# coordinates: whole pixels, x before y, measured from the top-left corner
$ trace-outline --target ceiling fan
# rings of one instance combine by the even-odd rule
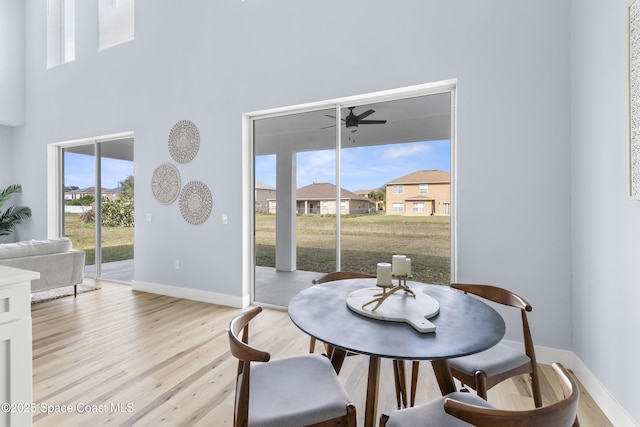
[[[347,129],[353,132],[357,131],[359,125],[364,124],[384,124],[388,121],[384,120],[363,120],[375,112],[374,110],[370,109],[356,116],[353,111],[355,107],[349,107],[350,113],[343,119],[340,120],[344,122]],[[337,117],[325,114],[325,116],[334,119]],[[330,128],[336,125],[332,125],[321,128],[322,129]]]

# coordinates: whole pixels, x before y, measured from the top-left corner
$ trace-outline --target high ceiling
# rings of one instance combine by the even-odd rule
[[[342,140],[343,146],[355,145],[360,146],[367,146],[409,142],[450,139],[451,125],[451,94],[443,93],[355,106],[354,114],[358,115],[370,109],[376,111],[365,119],[370,120],[387,120],[386,124],[360,124],[355,134],[347,130],[342,120]],[[295,152],[328,149],[335,149],[335,119],[327,116],[335,116],[335,106],[333,108],[301,113],[295,113],[269,118],[255,120],[255,155],[273,154],[277,151],[291,151]],[[340,115],[343,119],[349,114],[349,108],[343,108]]]

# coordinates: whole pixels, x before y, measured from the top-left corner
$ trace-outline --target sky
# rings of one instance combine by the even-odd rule
[[[66,152],[65,155],[65,180],[64,185],[68,187],[72,186],[76,186],[82,189],[95,186],[94,170],[95,166],[95,156]],[[129,176],[134,174],[134,162],[130,161],[111,159],[103,157],[101,165],[102,173],[102,187],[108,189],[112,189],[119,186],[119,182],[123,181]]]
[[[437,169],[450,172],[450,140],[435,141],[395,144],[379,146],[346,148],[342,150],[341,166],[342,164],[341,187],[350,191],[371,190],[381,187],[387,182],[419,170]],[[300,152],[297,159],[297,180],[296,187],[300,188],[313,183],[331,182],[335,184],[335,150]],[[65,186],[76,186],[82,189],[94,186],[94,156],[66,152],[65,157]],[[118,187],[119,183],[134,173],[134,162],[102,158],[102,187],[109,189]],[[276,187],[275,155],[257,156],[255,161],[256,179],[271,186]]]
[[[426,170],[437,169],[450,172],[450,140],[394,144],[379,146],[346,148],[342,150],[341,159],[341,187],[349,191],[366,190],[372,190],[381,187],[388,182],[419,170]],[[317,151],[299,153],[297,159],[297,180],[296,187],[300,188],[310,184],[327,182],[335,184],[335,150]],[[255,163],[256,180],[260,181],[276,188],[275,155],[257,156]]]

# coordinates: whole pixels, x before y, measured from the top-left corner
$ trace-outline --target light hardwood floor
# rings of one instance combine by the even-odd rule
[[[98,291],[32,305],[33,329],[33,395],[37,410],[33,417],[35,427],[54,426],[217,426],[232,425],[236,362],[229,354],[226,330],[230,319],[241,310],[232,308],[133,291],[129,286],[103,282]],[[309,339],[291,323],[286,312],[266,309],[252,324],[251,344],[271,351],[273,359],[308,352]],[[366,357],[347,357],[340,376],[358,411],[358,425],[363,424],[367,363]],[[489,400],[496,406],[515,409],[534,407],[525,379],[509,380],[489,391]],[[579,412],[582,427],[611,425],[587,393],[582,392]],[[395,407],[391,360],[382,362],[379,414]],[[439,394],[429,363],[422,363],[417,404],[437,398]],[[556,399],[561,393],[549,366],[541,365],[544,404]]]

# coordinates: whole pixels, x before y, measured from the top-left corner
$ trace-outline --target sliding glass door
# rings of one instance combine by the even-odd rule
[[[313,278],[332,271],[357,271],[375,274],[377,262],[390,262],[392,254],[405,254],[413,260],[415,281],[448,284],[451,276],[451,166],[452,92],[444,91],[440,93],[367,103],[336,105],[329,108],[257,118],[253,121],[254,172],[256,201],[255,226],[256,270],[254,296],[256,302],[285,306],[290,298],[302,287],[310,286]],[[269,203],[259,203],[259,187],[271,192]],[[266,249],[271,254],[268,263],[263,255]]]
[[[133,280],[134,234],[134,201],[133,138],[102,141],[88,141],[83,144],[62,148],[63,180],[63,233],[72,240],[74,248],[86,250],[85,273],[87,277],[129,282]]]

